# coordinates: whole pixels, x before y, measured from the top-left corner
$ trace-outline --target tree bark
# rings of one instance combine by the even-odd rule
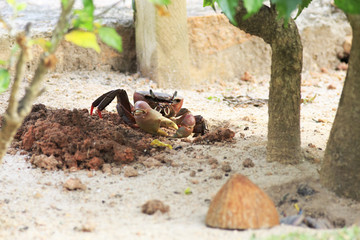
[[[166,88],[180,88],[187,89],[191,84],[191,78],[189,72],[190,63],[189,52],[189,44],[187,24],[186,4],[186,0],[173,0],[164,8],[169,12],[169,16],[161,16],[153,3],[147,0],[136,0],[136,19],[135,23],[136,49],[138,67],[142,75],[149,77],[158,83],[159,87]]]
[[[271,76],[269,95],[269,108],[268,112],[269,116],[268,128],[267,161],[277,161],[281,163],[287,163],[294,164],[299,162],[301,158],[300,137],[300,102],[301,98],[300,94],[301,82],[302,60],[302,45],[300,36],[295,22],[291,19],[285,28],[283,21],[278,19],[276,11],[274,7],[263,6],[258,13],[246,20],[242,19],[246,14],[246,10],[243,5],[243,1],[239,1],[239,6],[236,16],[236,21],[239,28],[251,34],[262,38],[266,43],[270,44],[272,51]]]
[[[348,70],[338,108],[326,147],[325,154],[320,173],[320,177],[322,184],[339,195],[351,198],[360,201],[360,67],[360,15],[348,15],[348,19],[351,25],[353,32],[352,48],[351,49]]]

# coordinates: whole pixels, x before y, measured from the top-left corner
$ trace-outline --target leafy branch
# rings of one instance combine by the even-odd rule
[[[297,18],[304,9],[308,7],[312,0],[270,0],[271,5],[275,6],[278,13],[279,18],[283,18],[286,25],[291,15],[294,10],[298,9],[296,16]],[[236,12],[236,8],[238,7],[239,0],[203,0],[203,6],[210,6],[215,10],[215,2],[218,4],[224,13],[228,18],[232,24],[236,25],[235,16]],[[360,6],[358,2],[360,0],[335,0],[335,5],[341,9],[345,12],[352,14],[360,14]],[[243,0],[247,13],[244,17],[245,20],[258,12],[263,5],[264,0]]]
[[[55,68],[57,60],[55,54],[57,48],[63,39],[74,43],[82,47],[89,47],[100,53],[100,48],[97,42],[97,34],[104,43],[119,51],[122,51],[122,42],[121,38],[113,28],[105,27],[98,23],[94,22],[94,12],[95,8],[92,0],[83,0],[83,9],[79,9],[73,10],[75,0],[61,0],[61,13],[50,40],[41,38],[37,39],[28,39],[28,35],[30,24],[27,24],[25,30],[16,36],[16,45],[12,51],[8,61],[0,61],[0,65],[4,65],[6,68],[0,68],[0,93],[6,90],[10,84],[10,70],[12,65],[13,59],[17,59],[15,70],[15,74],[11,90],[7,109],[3,116],[2,126],[0,130],[0,163],[16,132],[25,118],[30,113],[34,100],[44,91],[41,87],[45,74],[50,70]],[[43,49],[38,66],[32,79],[29,85],[26,89],[25,94],[19,101],[17,97],[20,83],[24,77],[26,63],[29,58],[30,47],[35,44],[39,45]],[[8,4],[13,7],[16,16],[17,12],[22,10],[27,6],[23,4],[19,4],[14,0],[7,0]],[[0,15],[0,21],[10,33],[11,27]],[[16,58],[17,50],[21,50],[19,54]]]

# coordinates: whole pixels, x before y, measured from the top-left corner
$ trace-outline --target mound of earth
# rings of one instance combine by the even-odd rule
[[[13,147],[17,147],[31,153],[31,162],[37,166],[49,169],[64,169],[68,168],[73,169],[100,169],[104,163],[128,164],[135,161],[141,156],[149,155],[153,154],[152,148],[162,149],[165,147],[153,146],[150,143],[157,138],[163,143],[171,145],[173,140],[165,137],[155,136],[145,133],[139,129],[132,128],[123,122],[119,115],[115,113],[103,112],[103,120],[94,115],[90,116],[88,109],[51,109],[42,104],[38,104],[33,106],[31,113],[26,118],[23,124],[16,134]],[[233,138],[235,134],[231,130],[219,128],[205,135],[194,139],[194,142],[210,142],[225,141]]]

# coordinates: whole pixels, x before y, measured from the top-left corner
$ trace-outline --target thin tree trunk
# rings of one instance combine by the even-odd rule
[[[266,43],[270,44],[272,51],[271,78],[269,96],[269,111],[267,154],[267,161],[275,161],[294,164],[299,162],[301,158],[300,137],[300,94],[301,82],[302,60],[302,48],[301,39],[296,25],[294,21],[290,19],[287,27],[284,26],[283,21],[277,19],[276,9],[263,6],[258,13],[243,21],[243,17],[246,13],[243,2],[239,1],[239,9],[236,16],[236,20],[239,28],[253,35],[261,37]]]
[[[360,201],[360,15],[347,15],[350,22],[353,32],[352,48],[351,49],[348,70],[338,108],[327,145],[323,162],[320,174],[322,184],[339,195],[351,198]]]

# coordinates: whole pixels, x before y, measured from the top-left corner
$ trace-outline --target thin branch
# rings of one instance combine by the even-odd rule
[[[98,19],[102,17],[113,8],[121,2],[120,0],[119,2],[117,2],[110,6],[100,13],[94,16],[94,19]]]
[[[4,121],[0,133],[0,162],[11,142],[17,130],[20,126],[25,116],[29,114],[34,100],[42,93],[41,84],[48,69],[52,65],[47,63],[52,57],[68,28],[68,22],[75,0],[69,0],[67,6],[62,6],[62,11],[57,24],[54,30],[49,51],[42,54],[39,65],[35,72],[35,74],[29,86],[26,90],[25,95],[17,105],[16,101],[16,97],[19,86],[19,83],[23,77],[26,64],[26,51],[28,51],[25,36],[19,39],[18,37],[17,41],[21,48],[20,56],[16,68],[16,75],[12,89],[7,111],[4,115]]]
[[[35,74],[29,86],[26,90],[25,96],[21,100],[18,108],[18,112],[20,116],[26,116],[30,112],[32,104],[35,99],[40,93],[40,85],[48,69],[45,65],[45,59],[55,52],[58,46],[64,35],[67,31],[68,25],[68,18],[71,12],[75,0],[71,0],[66,7],[62,12],[60,16],[56,27],[53,32],[51,40],[51,46],[48,52],[44,53],[41,57],[40,62],[37,69],[36,68]]]
[[[6,113],[9,117],[18,117],[17,114],[17,110],[18,104],[17,99],[17,95],[20,84],[20,83],[24,77],[26,65],[26,62],[28,58],[28,53],[29,49],[27,45],[27,36],[29,35],[31,23],[27,23],[25,27],[24,32],[19,34],[16,38],[16,41],[21,50],[18,59],[15,70],[15,75],[9,98],[8,107]]]

